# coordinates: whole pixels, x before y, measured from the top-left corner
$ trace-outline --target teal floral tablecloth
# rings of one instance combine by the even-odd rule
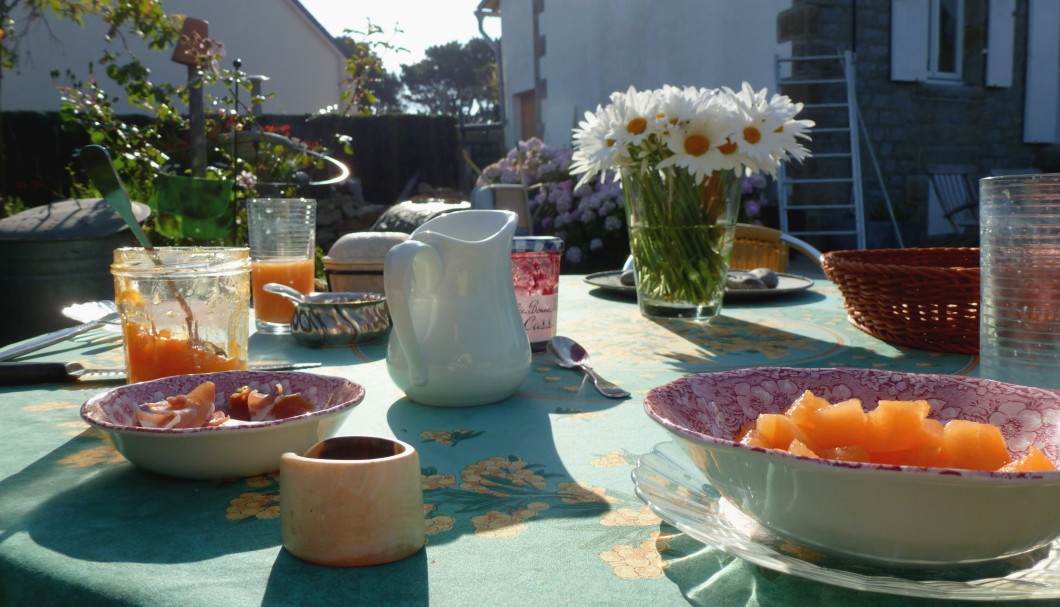
[[[277,475],[209,482],[176,480],[141,471],[125,461],[79,419],[78,407],[108,384],[35,385],[0,389],[0,604],[11,605],[537,605],[929,605],[934,601],[849,590],[762,569],[701,544],[666,524],[635,496],[630,474],[638,458],[669,437],[641,411],[645,391],[686,374],[756,366],[853,366],[940,373],[974,373],[976,357],[897,348],[863,334],[847,322],[837,290],[823,279],[808,291],[785,298],[727,304],[720,318],[708,326],[654,322],[641,317],[633,300],[592,288],[577,276],[562,277],[558,330],[586,345],[599,372],[634,393],[626,402],[600,398],[579,372],[560,368],[543,355],[534,356],[531,376],[514,397],[502,403],[467,409],[431,408],[407,402],[386,375],[384,343],[358,348],[306,350],[287,337],[253,335],[250,349],[254,360],[320,361],[319,373],[344,376],[365,385],[367,394],[339,433],[396,437],[413,445],[421,455],[428,546],[408,559],[388,565],[357,569],[335,569],[306,564],[289,555],[281,546]],[[28,359],[78,361],[95,366],[122,364],[118,334],[98,329]]]

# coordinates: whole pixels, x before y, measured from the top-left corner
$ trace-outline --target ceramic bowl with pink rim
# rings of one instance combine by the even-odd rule
[[[81,418],[102,433],[105,440],[132,463],[147,470],[170,476],[193,479],[222,479],[246,477],[278,470],[282,454],[289,452],[301,453],[318,442],[334,435],[355,405],[363,400],[365,393],[363,386],[343,378],[300,372],[231,371],[224,372],[176,376],[117,387],[90,399],[81,406]],[[223,425],[187,428],[142,427],[135,412],[144,404],[164,401],[167,397],[185,395],[207,381],[215,383],[215,411],[230,412],[229,396],[245,386],[265,394],[275,393],[279,384],[285,394],[301,394],[311,407],[303,413],[280,419],[246,422],[233,421]]]
[[[960,419],[990,423],[1001,428],[1011,455],[1018,456],[1033,444],[1055,463],[1060,461],[1060,392],[962,376],[917,374],[865,369],[753,368],[736,371],[691,375],[651,390],[644,403],[646,413],[674,436],[709,481],[727,500],[774,532],[819,551],[889,566],[918,567],[981,562],[1025,553],[1047,545],[1060,534],[1060,471],[1007,473],[845,462],[796,456],[782,451],[745,446],[733,440],[739,431],[761,413],[780,413],[807,389],[833,403],[856,397],[870,410],[880,400],[927,400],[931,406],[929,417],[941,420]]]

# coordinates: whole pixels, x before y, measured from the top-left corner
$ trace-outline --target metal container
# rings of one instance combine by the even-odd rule
[[[101,198],[68,200],[32,208],[0,221],[0,290],[9,295],[0,299],[0,345],[70,326],[72,322],[60,313],[63,308],[73,303],[114,298],[114,291],[110,265],[114,249],[134,245],[136,241],[122,219]],[[141,223],[149,217],[151,208],[141,203],[133,203],[134,214]]]
[[[312,347],[344,346],[372,341],[385,335],[391,326],[385,295],[378,293],[341,293],[312,293],[295,305],[295,312],[290,325],[293,337],[301,344]]]

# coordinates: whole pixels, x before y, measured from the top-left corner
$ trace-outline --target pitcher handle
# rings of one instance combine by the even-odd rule
[[[391,248],[386,258],[384,266],[384,286],[394,330],[408,363],[410,382],[415,385],[425,385],[428,380],[428,369],[422,344],[417,340],[410,308],[410,296],[415,283],[419,288],[433,291],[440,276],[442,263],[440,255],[436,249],[428,244],[415,240],[408,240]],[[417,274],[417,265],[421,271]]]

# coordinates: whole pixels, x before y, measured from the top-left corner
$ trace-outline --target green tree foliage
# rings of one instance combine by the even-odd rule
[[[129,50],[126,43],[132,36],[141,39],[152,49],[163,49],[175,43],[179,36],[181,21],[165,13],[160,2],[152,0],[0,0],[0,87],[3,80],[3,71],[17,69],[20,59],[21,45],[28,33],[36,28],[47,28],[47,19],[51,17],[70,21],[82,26],[87,17],[97,17],[106,23],[108,47],[96,62],[114,80],[126,88],[126,94],[133,104],[137,99],[148,105],[155,105],[172,91],[151,84],[147,77],[148,71]],[[6,191],[5,157],[6,151],[0,142],[0,191]]]
[[[119,40],[124,42],[129,34],[142,38],[152,49],[162,49],[173,43],[179,32],[179,24],[164,12],[161,3],[154,0],[0,0],[0,67],[11,70],[18,65],[21,42],[32,28],[42,26],[49,15],[81,25],[87,16],[98,16],[108,25],[107,40]],[[118,57],[110,52],[107,57],[112,61]]]
[[[344,106],[343,115],[359,114],[364,115],[399,113],[403,110],[399,94],[402,86],[396,75],[384,69],[382,59],[378,56],[381,50],[405,51],[406,49],[393,45],[389,40],[379,39],[384,31],[369,20],[364,31],[354,30],[345,30],[345,35],[336,39],[346,57],[345,71],[346,75],[343,81],[342,99]],[[402,30],[395,30],[394,35],[398,34]]]
[[[467,123],[491,122],[497,119],[498,93],[496,62],[492,47],[485,39],[475,38],[464,44],[455,41],[426,49],[424,60],[412,65],[403,65],[401,80],[407,90],[404,98],[412,105],[425,108],[428,113],[457,116]]]

